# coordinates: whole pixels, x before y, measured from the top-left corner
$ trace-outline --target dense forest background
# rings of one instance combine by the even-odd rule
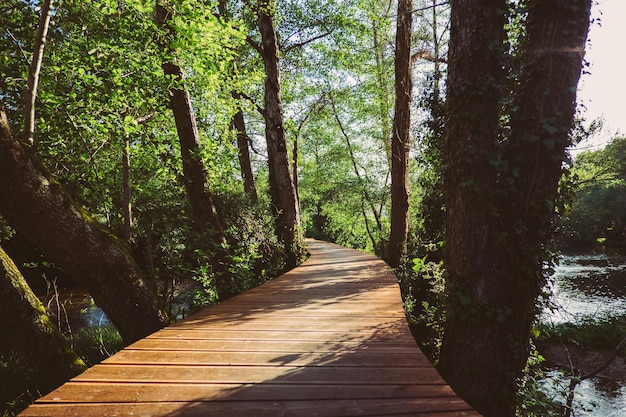
[[[560,229],[562,243],[581,246],[624,242],[624,139],[617,139],[604,150],[580,154],[573,164],[566,149],[588,133],[573,126],[575,96],[589,21],[589,1],[494,2],[492,6],[469,0],[447,2],[428,0],[266,1],[143,0],[43,1],[6,0],[0,7],[0,96],[4,108],[0,146],[0,239],[3,259],[0,322],[9,335],[0,346],[1,372],[23,383],[2,388],[9,414],[97,360],[82,352],[81,343],[90,347],[111,338],[99,351],[129,343],[177,319],[265,282],[305,259],[304,235],[379,254],[397,270],[416,336],[455,389],[486,415],[513,415],[523,409],[517,387],[530,352],[529,340],[553,250],[553,232]],[[84,343],[74,333],[59,334],[31,289],[41,298],[57,287],[84,287],[115,325]],[[458,367],[452,358],[465,361],[473,355],[479,370]],[[466,390],[469,376],[485,383],[477,390]],[[37,350],[32,343],[44,335],[54,341]],[[486,351],[483,344],[495,333],[502,334]],[[559,67],[558,79],[547,69]],[[56,361],[54,373],[45,367]]]

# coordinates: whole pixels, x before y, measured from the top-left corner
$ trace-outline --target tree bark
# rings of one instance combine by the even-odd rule
[[[86,289],[114,324],[127,344],[136,341],[169,324],[169,320],[151,282],[145,280],[126,247],[87,215],[67,194],[58,182],[49,176],[20,143],[13,139],[5,112],[0,109],[0,213],[18,232],[24,236],[50,260],[69,274]]]
[[[412,12],[412,0],[399,0],[398,4],[395,61],[395,89],[396,97],[391,146],[391,222],[390,239],[386,252],[386,261],[393,269],[399,266],[407,251],[409,203],[409,187],[408,180],[410,141],[410,109],[412,89],[411,64]]]
[[[289,161],[282,109],[282,102],[280,84],[280,69],[278,43],[271,10],[274,6],[271,0],[260,0],[258,4],[258,22],[262,40],[262,56],[266,75],[265,86],[265,117],[269,172],[269,183],[273,207],[277,215],[276,224],[277,235],[285,247],[287,262],[287,267],[293,267],[298,264],[302,257],[304,245],[300,221],[300,210],[289,165]]]
[[[34,143],[36,100],[38,87],[41,68],[43,59],[45,44],[49,27],[51,9],[53,4],[53,0],[45,0],[41,8],[41,15],[37,33],[33,49],[33,53],[29,70],[27,82],[27,88],[25,96],[24,125],[23,140],[32,146]]]
[[[575,91],[582,67],[582,57],[589,21],[590,0],[529,1],[525,35],[522,41],[521,67],[512,72],[520,74],[511,100],[510,133],[504,139],[499,134],[500,110],[505,99],[503,76],[506,54],[503,44],[506,1],[455,0],[452,4],[452,19],[448,75],[447,134],[444,151],[447,220],[446,229],[448,313],[441,353],[440,373],[458,394],[485,416],[515,416],[516,382],[528,358],[531,327],[537,312],[536,303],[545,282],[544,270],[560,176],[575,106]]]
[[[220,300],[231,298],[236,292],[226,265],[228,261],[228,255],[226,251],[227,243],[225,235],[209,185],[206,169],[201,156],[201,150],[200,139],[195,116],[188,89],[184,82],[184,74],[181,67],[173,60],[162,64],[164,75],[169,76],[176,82],[177,86],[169,88],[170,96],[170,106],[173,112],[180,145],[185,189],[191,207],[193,226],[200,236],[202,248],[208,250],[211,257],[211,264],[215,279],[215,286]],[[169,37],[175,36],[175,30],[168,24],[173,12],[157,3],[155,7],[156,21],[158,26],[164,29]],[[170,50],[170,44],[166,41],[163,47]]]
[[[126,244],[130,244],[132,237],[132,204],[131,200],[132,196],[131,191],[130,142],[129,140],[125,140],[122,155],[122,174],[123,190],[122,207],[123,223],[122,238]]]
[[[238,155],[243,183],[245,192],[250,196],[252,202],[256,202],[258,198],[255,181],[252,169],[250,156],[249,143],[250,139],[247,133],[246,125],[243,110],[241,106],[241,96],[239,93],[233,92],[232,96],[237,102],[238,109],[233,118],[233,126],[236,132],[237,145],[238,149]]]
[[[47,393],[88,368],[69,346],[66,340],[49,318],[43,305],[33,293],[23,277],[13,262],[0,246],[0,324],[4,334],[3,338],[17,351],[25,355],[27,362],[32,366],[36,376],[37,389],[43,394]]]
[[[380,125],[383,145],[385,150],[388,162],[391,164],[391,148],[389,140],[392,134],[392,126],[390,126],[390,114],[391,110],[390,95],[389,74],[388,70],[390,63],[386,62],[385,51],[387,43],[386,34],[392,29],[385,27],[385,22],[389,22],[392,11],[392,1],[388,0],[381,0],[379,5],[379,15],[371,18],[372,30],[373,49],[375,61],[376,83],[378,107],[380,119]]]
[[[173,61],[161,64],[165,76],[170,76],[177,86],[169,88],[170,96],[170,103],[173,113],[180,144],[183,167],[184,181],[192,212],[193,219],[198,230],[203,232],[209,230],[216,243],[225,243],[223,230],[209,187],[206,169],[201,157],[201,145],[195,116],[189,92],[184,82],[184,74],[180,66]],[[176,31],[168,25],[172,15],[171,11],[157,3],[156,8],[156,21],[158,26],[165,29],[168,36],[174,36]],[[163,48],[169,48],[168,44]]]

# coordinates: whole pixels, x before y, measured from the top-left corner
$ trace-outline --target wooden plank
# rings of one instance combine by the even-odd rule
[[[311,329],[324,330],[339,330],[343,331],[359,329],[385,331],[392,330],[406,331],[406,321],[404,317],[354,316],[349,317],[343,316],[317,316],[309,317],[305,320],[299,316],[266,317],[260,316],[253,319],[245,317],[235,318],[225,318],[212,315],[202,315],[187,319],[169,326],[168,329],[196,329],[208,326],[213,330],[228,329],[236,329],[247,330],[251,329],[262,330],[292,330],[296,329],[303,330]]]
[[[222,417],[263,416],[435,416],[442,417],[479,416],[467,404],[458,398],[421,353],[410,333],[404,314],[397,280],[388,267],[378,258],[334,245],[311,241],[312,256],[303,265],[272,281],[219,305],[207,309],[135,343],[42,398],[20,415],[27,416],[218,416]]]
[[[321,366],[303,367],[286,365],[276,366],[212,366],[148,365],[109,365],[102,364],[94,366],[73,379],[73,381],[108,382],[157,382],[170,383],[174,382],[189,383],[234,383],[238,384],[259,383],[277,380],[294,384],[306,383],[311,384],[331,384],[335,383],[350,384],[374,384],[393,383],[397,385],[402,385],[415,383],[430,384],[444,384],[443,380],[432,367],[353,367]]]
[[[403,343],[393,342],[371,342],[366,345],[358,341],[352,342],[304,341],[259,341],[205,340],[182,339],[178,340],[148,338],[134,343],[129,348],[135,350],[189,350],[212,351],[238,351],[247,352],[251,351],[266,352],[302,353],[317,352],[351,352],[364,351],[382,353],[416,353],[416,347],[414,343],[407,342]]]
[[[287,354],[264,352],[219,351],[215,352],[194,351],[134,350],[126,349],[107,359],[102,363],[111,365],[116,364],[122,365],[139,364],[184,365],[265,365],[269,364],[276,365],[307,366],[329,364],[336,366],[370,366],[374,364],[381,366],[408,366],[417,367],[422,366],[431,367],[430,363],[422,356],[415,355],[411,353],[371,353],[360,352],[356,353],[337,352],[323,353]]]
[[[180,416],[202,416],[239,417],[244,416],[265,417],[288,416],[378,416],[382,414],[395,415],[403,413],[415,416],[435,415],[442,417],[460,414],[446,414],[452,412],[464,411],[466,416],[478,416],[462,400],[454,398],[439,399],[425,398],[393,398],[389,399],[329,400],[299,401],[219,401],[124,403],[116,403],[115,416],[152,416],[157,415]],[[108,404],[43,404],[36,407],[31,407],[23,416],[78,417],[101,416],[109,415],[110,408]]]
[[[80,403],[153,402],[176,401],[181,402],[222,400],[226,398],[230,401],[260,401],[330,399],[364,399],[387,398],[448,398],[456,396],[448,385],[387,385],[383,384],[355,385],[328,384],[324,385],[314,384],[302,384],[298,385],[271,383],[241,385],[237,384],[143,383],[116,383],[78,382],[74,381],[66,384],[60,389],[43,397],[39,402],[58,403],[76,402]]]
[[[178,339],[201,340],[229,340],[240,341],[244,340],[249,341],[317,341],[321,340],[330,341],[403,341],[409,343],[415,343],[414,339],[405,332],[395,331],[380,332],[373,329],[357,329],[348,335],[343,331],[306,330],[302,331],[268,330],[260,330],[256,331],[252,330],[244,331],[239,330],[225,331],[219,331],[203,329],[171,329],[157,332],[147,338],[152,339]]]

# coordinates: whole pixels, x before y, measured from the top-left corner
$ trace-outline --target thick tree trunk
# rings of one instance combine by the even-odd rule
[[[169,320],[152,284],[145,280],[127,248],[87,215],[65,192],[58,182],[48,176],[22,145],[13,139],[3,108],[0,113],[0,213],[18,232],[24,236],[51,261],[62,268],[87,290],[115,325],[127,344],[144,337],[168,324]]]
[[[506,279],[507,272],[494,267],[492,249],[499,239],[493,228],[498,216],[494,207],[496,176],[491,161],[494,157],[498,138],[499,113],[505,74],[502,68],[506,0],[485,2],[470,0],[454,0],[452,4],[451,27],[448,62],[447,135],[444,145],[446,204],[446,230],[448,313],[442,345],[439,371],[458,394],[483,414],[503,409],[502,417],[510,416],[515,392],[511,383],[518,373],[506,375],[510,368],[508,361],[499,351],[505,331],[495,317],[486,317],[490,309],[504,309],[507,301],[500,299],[502,290],[491,283]]]
[[[277,215],[276,226],[278,236],[285,247],[287,258],[287,266],[292,267],[298,264],[302,257],[304,245],[300,222],[300,210],[289,165],[289,160],[284,125],[280,84],[280,72],[278,42],[271,12],[273,6],[270,0],[260,0],[258,4],[258,21],[262,39],[262,54],[266,76],[265,85],[265,112],[266,134],[268,157],[270,191],[273,205]]]
[[[544,283],[543,268],[550,236],[558,185],[574,111],[575,91],[582,65],[582,55],[588,27],[590,0],[529,1],[526,35],[522,42],[518,88],[512,100],[511,131],[506,141],[502,141],[497,132],[503,95],[501,90],[505,53],[502,48],[505,2],[497,1],[486,4],[481,1],[457,0],[453,2],[448,81],[448,132],[445,147],[447,206],[446,238],[449,308],[441,354],[440,372],[456,392],[485,416],[514,416],[515,410],[516,382],[528,358],[530,331],[536,312],[536,302]]]
[[[233,118],[232,124],[236,132],[237,145],[238,149],[238,155],[243,182],[244,190],[250,197],[253,202],[257,201],[257,195],[256,186],[251,164],[249,145],[250,138],[247,133],[246,125],[243,111],[241,105],[241,95],[233,91],[233,97],[237,102],[238,109]]]
[[[3,339],[10,344],[12,348],[24,355],[29,365],[33,367],[36,377],[37,389],[43,394],[47,393],[88,368],[69,346],[64,337],[53,324],[46,313],[45,307],[33,293],[23,277],[7,254],[0,246],[0,326],[3,330]]]
[[[409,194],[408,174],[409,166],[410,138],[410,109],[412,88],[411,65],[412,11],[412,0],[398,0],[398,7],[395,60],[395,91],[396,95],[395,110],[391,143],[391,225],[390,238],[386,253],[386,261],[392,267],[398,267],[406,255],[408,234]]]
[[[29,70],[27,82],[27,89],[25,95],[24,126],[23,140],[31,145],[34,143],[36,100],[39,81],[45,46],[51,15],[53,0],[45,0],[41,8],[41,15],[36,38],[34,44],[33,53]]]

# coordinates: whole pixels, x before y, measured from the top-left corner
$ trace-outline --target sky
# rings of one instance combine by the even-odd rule
[[[626,0],[599,0],[592,11],[593,17],[600,20],[592,23],[585,58],[590,63],[589,74],[583,76],[579,85],[578,99],[587,107],[586,117],[589,122],[602,115],[605,120],[605,129],[601,132],[578,146],[580,150],[600,147],[616,135],[616,130],[626,135],[626,55],[624,51],[626,47]]]

